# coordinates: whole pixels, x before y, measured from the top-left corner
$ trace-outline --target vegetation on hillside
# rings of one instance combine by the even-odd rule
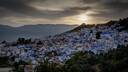
[[[63,65],[56,64],[50,63],[44,63],[37,67],[36,69],[38,69],[35,71],[40,72],[128,72],[128,46],[118,46],[118,48],[114,50],[111,50],[107,53],[97,55],[91,52],[79,52],[77,53],[69,60]]]

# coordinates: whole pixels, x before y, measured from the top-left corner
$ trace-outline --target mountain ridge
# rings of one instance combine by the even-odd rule
[[[29,38],[42,38],[46,36],[53,35],[64,32],[73,28],[77,26],[78,25],[73,25],[59,24],[61,25],[55,24],[47,24],[49,25],[45,24],[38,24],[36,25],[27,25],[18,27],[14,27],[6,25],[0,25],[0,35],[1,33],[0,37],[0,41],[6,40],[9,41],[13,41],[20,37]]]

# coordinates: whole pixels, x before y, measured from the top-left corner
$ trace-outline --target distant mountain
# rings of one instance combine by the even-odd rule
[[[27,25],[19,27],[13,27],[5,25],[0,25],[0,41],[6,40],[9,41],[13,41],[20,37],[29,38],[43,38],[50,35],[54,35],[60,33],[70,30],[77,26],[78,25],[73,25],[59,24],[39,24],[37,25]]]

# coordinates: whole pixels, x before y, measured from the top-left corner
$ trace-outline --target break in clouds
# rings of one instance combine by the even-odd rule
[[[77,16],[82,14],[86,14],[89,18],[90,20],[87,21],[87,23],[97,23],[101,21],[103,22],[108,20],[121,18],[123,17],[127,17],[128,13],[128,0],[0,0],[0,23],[3,24],[13,25],[24,24],[29,24],[36,23],[34,24],[41,23],[73,23],[75,24],[80,22],[81,21],[77,21]]]

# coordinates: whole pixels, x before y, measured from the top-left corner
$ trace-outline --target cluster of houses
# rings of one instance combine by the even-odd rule
[[[98,25],[90,27],[87,27],[87,26],[83,24],[84,27],[78,30],[70,32],[66,32],[62,34],[57,35],[48,37],[44,40],[42,40],[41,39],[40,44],[19,44],[15,46],[6,46],[6,44],[0,44],[0,56],[2,57],[7,56],[11,58],[13,57],[15,59],[12,61],[16,62],[23,61],[29,64],[36,65],[37,65],[41,62],[43,62],[47,60],[48,62],[63,63],[68,60],[77,52],[82,51],[82,52],[86,51],[90,51],[96,54],[103,53],[101,52],[106,52],[109,50],[117,48],[120,45],[127,45],[128,43],[128,32],[124,30],[120,31],[117,30],[121,27],[116,27],[116,24],[110,25]]]

